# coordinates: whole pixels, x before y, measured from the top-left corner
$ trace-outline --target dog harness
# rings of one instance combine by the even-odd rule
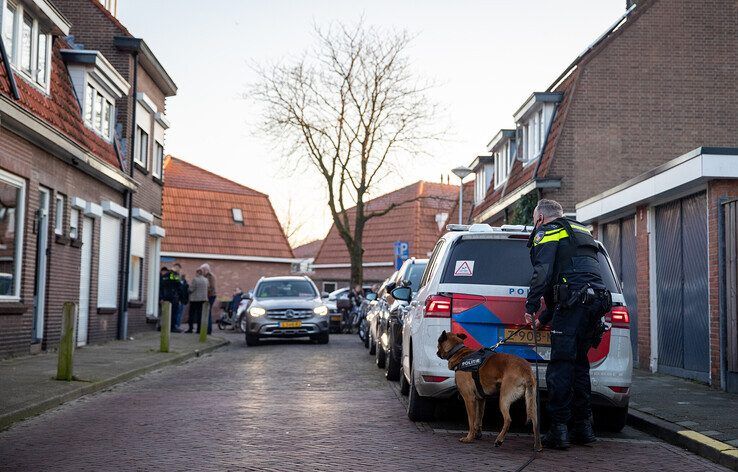
[[[495,353],[494,349],[487,348],[483,348],[471,353],[466,356],[453,368],[455,371],[459,370],[471,373],[477,392],[478,398],[484,398],[486,394],[481,383],[479,372],[479,370],[484,363]],[[448,355],[449,359],[454,354],[461,349],[455,349],[460,346],[464,348],[463,344],[459,344],[450,351]]]

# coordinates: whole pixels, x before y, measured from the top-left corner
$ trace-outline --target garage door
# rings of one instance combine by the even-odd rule
[[[636,249],[635,217],[631,216],[606,224],[603,233],[603,242],[611,258],[616,273],[623,286],[623,293],[630,315],[630,331],[633,358],[636,362],[638,353],[637,345],[638,333],[637,280]]]
[[[707,217],[706,196],[704,192],[656,207],[656,271],[658,338],[658,362],[660,371],[705,382],[709,382],[709,336],[707,242]]]

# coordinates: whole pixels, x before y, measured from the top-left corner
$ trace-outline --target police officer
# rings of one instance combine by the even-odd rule
[[[552,423],[550,430],[543,438],[543,445],[550,448],[567,449],[571,441],[577,444],[588,444],[596,441],[592,428],[590,399],[591,388],[587,353],[591,346],[594,328],[604,304],[598,297],[609,297],[602,280],[597,254],[599,249],[590,232],[578,222],[564,218],[561,205],[553,200],[543,199],[538,202],[533,214],[535,228],[529,241],[531,259],[534,269],[527,298],[525,319],[527,323],[535,322],[537,328],[552,322],[551,341],[551,355],[546,374],[546,381],[548,393],[548,408]],[[541,306],[541,296],[546,301],[546,309],[536,321],[535,316]],[[569,435],[569,422],[573,426]]]

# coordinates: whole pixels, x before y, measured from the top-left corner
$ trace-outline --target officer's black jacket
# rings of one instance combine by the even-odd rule
[[[529,242],[531,262],[534,268],[526,303],[526,313],[535,313],[541,308],[540,298],[544,297],[548,309],[539,318],[542,324],[547,324],[553,316],[554,298],[553,287],[558,284],[567,283],[573,291],[580,289],[588,284],[596,288],[604,288],[597,256],[598,248],[590,232],[582,224],[572,220],[567,220],[575,234],[573,239],[561,218],[537,228],[531,235]]]

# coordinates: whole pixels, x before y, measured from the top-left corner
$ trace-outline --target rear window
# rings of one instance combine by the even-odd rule
[[[452,249],[449,260],[444,270],[441,283],[496,285],[511,286],[528,286],[532,275],[532,268],[526,240],[514,239],[462,239],[458,240]]]

